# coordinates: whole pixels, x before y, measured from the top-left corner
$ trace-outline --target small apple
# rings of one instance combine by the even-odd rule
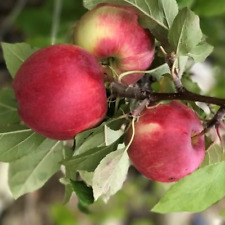
[[[18,111],[21,118],[29,127],[38,133],[49,138],[60,140],[72,139],[78,133],[84,130],[92,127],[99,123],[105,116],[107,109],[107,104],[106,91],[104,86],[103,75],[100,67],[95,57],[85,50],[75,45],[63,44],[59,44],[46,47],[36,52],[27,59],[18,70],[14,81],[13,86],[18,104]]]
[[[184,104],[177,101],[173,101],[168,104],[163,104],[147,109],[142,112],[138,121],[135,125],[135,133],[134,138],[128,150],[129,156],[134,166],[140,173],[153,180],[163,182],[171,182],[179,180],[197,169],[201,163],[205,155],[204,136],[197,136],[193,138],[196,134],[200,133],[203,129],[199,119],[195,113]],[[129,142],[133,130],[130,129],[126,138],[126,142]]]
[[[138,23],[138,14],[134,9],[130,7],[107,4],[101,4],[96,7],[85,14],[75,26],[74,35],[74,43],[84,48],[96,56],[101,63],[111,66],[118,75],[127,71],[135,71],[146,70],[152,63],[154,55],[154,39],[150,32],[142,27]],[[137,74],[128,75],[122,79],[122,84],[132,84],[138,81],[144,74],[137,73]],[[105,71],[107,74],[106,80],[110,81],[118,79],[109,67],[105,66]]]

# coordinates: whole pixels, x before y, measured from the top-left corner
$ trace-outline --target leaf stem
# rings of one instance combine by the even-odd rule
[[[128,144],[125,149],[126,152],[129,148],[134,138],[135,132],[135,123],[136,117],[133,117],[132,122],[131,120],[132,134]]]

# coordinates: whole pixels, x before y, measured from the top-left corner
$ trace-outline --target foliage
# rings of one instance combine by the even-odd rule
[[[64,199],[68,200],[73,192],[78,196],[80,209],[87,212],[87,207],[100,198],[106,201],[121,189],[127,177],[128,171],[130,165],[127,153],[127,147],[124,143],[124,134],[128,131],[121,128],[130,123],[128,116],[133,105],[118,99],[117,104],[110,103],[108,116],[104,122],[97,127],[80,133],[75,137],[73,149],[68,148],[68,143],[60,141],[54,141],[38,135],[22,124],[17,113],[17,105],[12,89],[2,89],[0,93],[0,161],[10,163],[9,172],[9,185],[14,197],[17,198],[24,194],[35,190],[43,186],[47,180],[63,166],[65,170],[65,177],[60,181],[66,186],[66,195]],[[188,63],[202,62],[212,53],[213,47],[208,43],[200,25],[198,14],[206,16],[216,15],[225,11],[224,7],[221,6],[222,0],[213,5],[212,12],[205,9],[212,5],[210,1],[179,0],[177,5],[176,0],[151,0],[145,1],[123,0],[118,1],[114,0],[83,0],[84,6],[89,10],[100,3],[111,3],[135,7],[140,17],[140,23],[151,31],[162,47],[169,52],[175,52],[177,56],[176,67],[182,71],[186,71],[181,81],[195,92],[200,92],[199,87],[191,80],[188,68]],[[173,185],[153,208],[153,212],[164,213],[183,211],[199,212],[210,206],[225,196],[224,187],[224,146],[213,142],[207,150],[207,154],[201,168]],[[26,43],[20,43],[15,44],[1,43],[7,67],[13,79],[17,71],[26,58],[39,48],[31,47],[28,43],[35,43],[35,39],[48,36],[51,25],[49,17],[52,1],[46,1],[40,16],[40,11],[30,10],[24,11],[17,22],[17,26],[30,31],[30,36]],[[165,63],[161,63],[163,57],[159,49],[154,65],[150,73],[157,81],[158,89],[162,92],[171,92],[174,88],[171,84],[168,67]],[[65,30],[70,26],[70,22],[79,18],[86,10],[79,5],[82,3],[65,1],[61,25],[57,42],[65,41]],[[45,40],[44,42],[36,42],[39,47],[51,44]],[[31,13],[34,19],[32,24],[26,19]],[[59,209],[55,208],[52,212],[56,218]],[[218,42],[212,38],[209,43],[213,44]],[[207,26],[203,25],[203,30],[207,32]],[[76,9],[76,17],[72,11]],[[213,52],[214,58],[218,56]],[[67,224],[72,224],[68,219]],[[189,8],[193,7],[194,12]],[[35,30],[29,27],[34,26]],[[49,21],[46,25],[44,21]]]

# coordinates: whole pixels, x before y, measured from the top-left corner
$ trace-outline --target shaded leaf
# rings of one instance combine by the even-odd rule
[[[85,206],[92,204],[94,201],[93,192],[92,188],[88,186],[82,181],[75,181],[71,180],[72,187],[82,205],[87,205]]]
[[[189,7],[190,8],[193,4],[195,1],[196,0],[177,0],[177,2],[180,10],[181,9],[187,7]]]
[[[175,92],[175,88],[174,83],[172,79],[171,75],[164,75],[159,81],[159,92],[164,93],[173,93]]]
[[[194,82],[191,78],[189,74],[183,74],[181,80],[184,87],[188,90],[195,93],[201,93],[201,90],[198,84],[199,83]]]
[[[67,167],[68,170],[72,172],[76,172],[78,170],[94,171],[97,166],[102,159],[103,158],[109,153],[115,150],[117,146],[117,144],[115,144],[108,146],[98,147],[91,149],[81,154],[71,157],[71,159],[66,160],[62,163]]]
[[[88,206],[94,202],[93,192],[92,188],[88,186],[82,181],[75,181],[71,180],[71,185],[72,183],[73,190],[78,198],[78,208],[84,213],[89,213],[89,211]]]
[[[12,89],[4,89],[0,90],[0,124],[7,124],[17,123],[21,120],[20,119],[17,112],[17,104],[15,100],[14,94]]]
[[[61,183],[65,186],[65,190],[64,199],[63,203],[66,204],[68,203],[72,195],[73,191],[73,189],[69,178],[64,177],[60,179],[60,183]]]
[[[113,130],[108,127],[105,123],[104,123],[99,126],[95,128],[85,131],[77,135],[76,139],[76,147],[74,156],[85,152],[96,147],[110,146],[108,145],[110,145],[117,140],[123,135],[123,133],[120,129],[118,130]]]
[[[26,59],[32,54],[39,49],[37,48],[31,47],[31,46],[25,43],[18,43],[14,44],[6,43],[2,43],[3,54],[6,64],[8,70],[13,78],[14,78],[19,68]]]
[[[225,196],[225,188],[224,190],[225,182],[225,162],[219,162],[221,163],[214,164],[201,168],[192,174],[182,179],[172,186],[165,194],[157,204],[153,207],[152,211],[159,213],[165,213],[186,211],[193,212],[199,212],[204,210]]]
[[[76,143],[76,147],[74,156],[85,152],[96,147],[103,146],[105,145],[105,140],[104,127],[105,126],[101,125],[97,127],[83,132],[75,136],[77,137],[75,139]]]

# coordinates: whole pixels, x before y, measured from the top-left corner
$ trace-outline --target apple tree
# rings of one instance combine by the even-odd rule
[[[172,182],[171,186],[164,194],[156,205],[148,205],[153,212],[164,213],[185,211],[200,212],[214,204],[225,196],[224,128],[225,99],[202,94],[201,88],[190,78],[190,67],[196,63],[203,62],[213,52],[213,46],[208,44],[206,35],[201,31],[199,16],[188,7],[191,1],[178,3],[174,0],[148,0],[144,1],[122,0],[83,0],[83,5],[87,10],[73,28],[73,36],[69,42],[49,45],[41,48],[24,43],[1,43],[7,68],[13,79],[13,88],[0,90],[0,161],[9,163],[9,171],[8,180],[10,189],[15,199],[42,187],[57,171],[62,170],[64,175],[59,181],[65,186],[65,200],[69,200],[73,192],[79,200],[79,208],[83,211],[100,198],[106,202],[122,188],[129,172],[129,168],[134,166],[140,174],[156,182]]]

